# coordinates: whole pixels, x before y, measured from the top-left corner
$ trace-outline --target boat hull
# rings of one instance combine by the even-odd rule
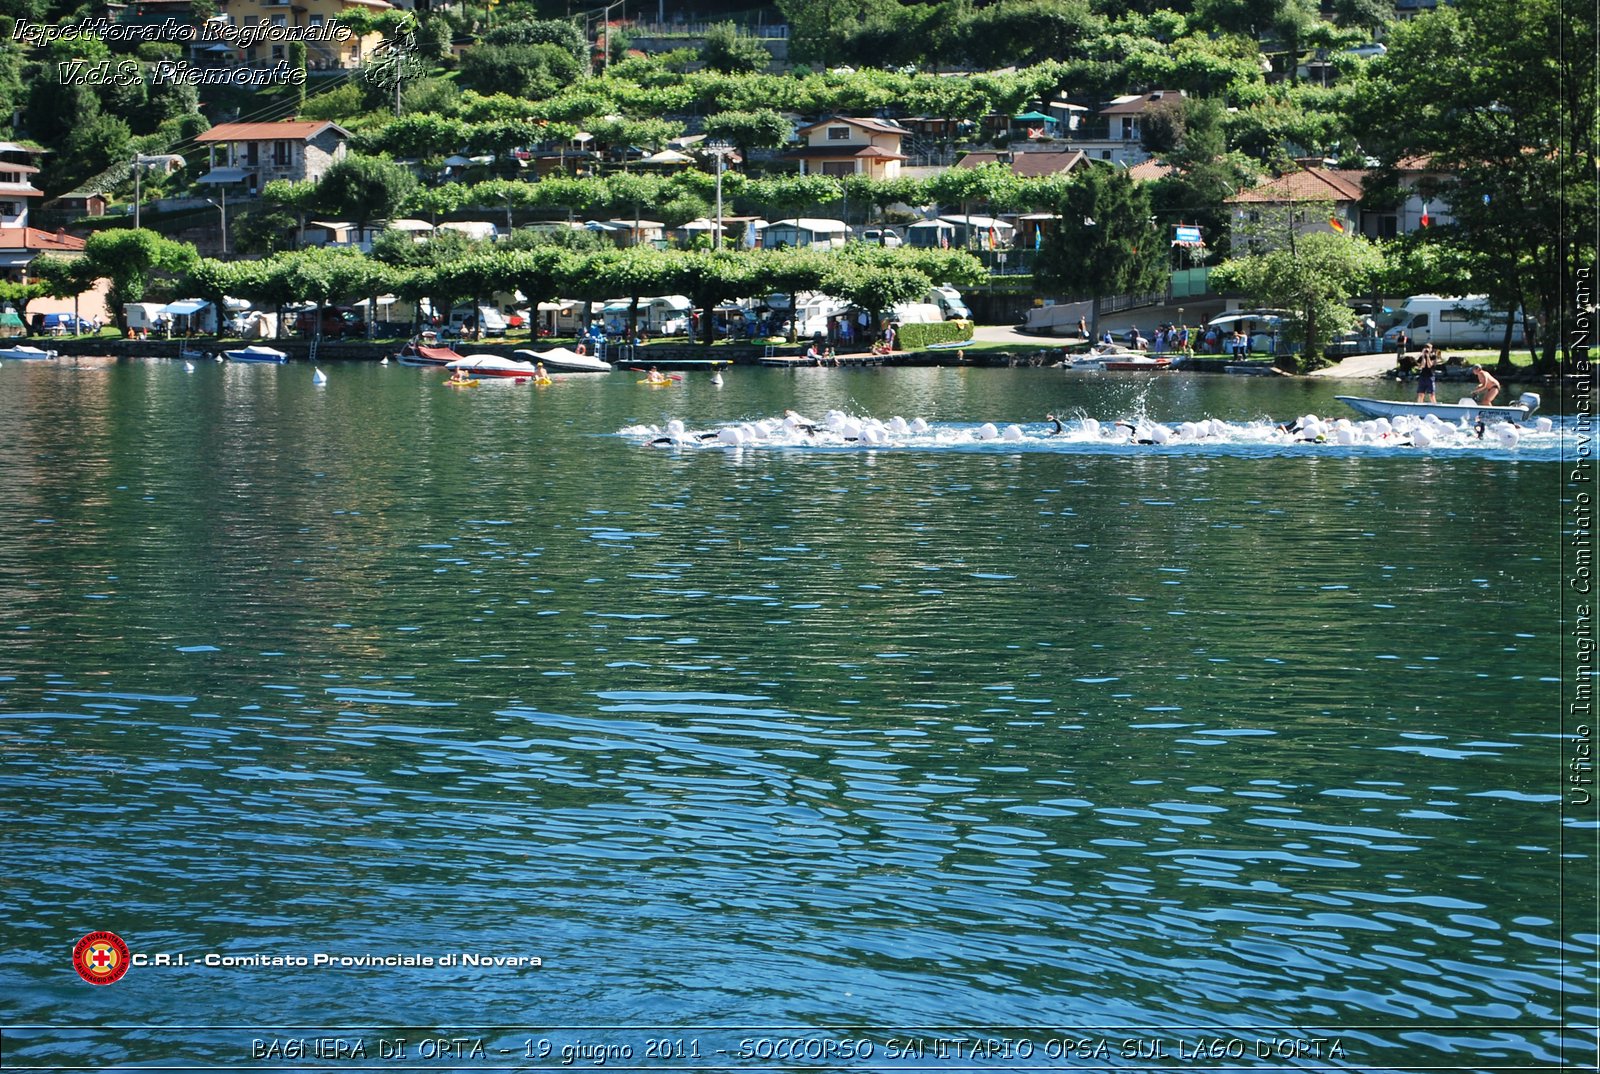
[[[1403,416],[1422,418],[1431,415],[1452,425],[1464,420],[1470,424],[1480,419],[1486,422],[1508,421],[1519,422],[1526,420],[1538,407],[1538,396],[1529,393],[1522,398],[1533,400],[1531,405],[1524,403],[1513,406],[1486,406],[1471,404],[1423,403],[1344,396],[1334,397],[1367,418],[1393,418]]]
[[[479,377],[522,379],[534,379],[536,375],[536,367],[531,363],[517,361],[494,355],[470,355],[448,363],[445,367],[454,371]]]
[[[49,359],[57,357],[57,353],[54,351],[24,346],[0,349],[0,359],[21,360],[30,360]]]
[[[555,348],[542,353],[526,349],[518,349],[514,353],[524,356],[532,362],[542,362],[549,372],[576,373],[581,372],[604,373],[611,372],[613,368],[611,364],[594,356],[578,354],[564,348]]]
[[[235,362],[258,362],[282,364],[287,362],[288,358],[286,353],[270,348],[242,348],[223,352],[228,360]]]

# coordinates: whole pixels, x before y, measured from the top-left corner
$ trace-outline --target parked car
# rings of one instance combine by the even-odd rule
[[[350,338],[365,337],[366,325],[358,311],[351,307],[326,306],[322,308],[321,334],[323,338]],[[299,312],[295,317],[294,330],[299,335],[310,337],[316,334],[317,312],[314,308]]]
[[[901,246],[904,240],[900,234],[890,228],[866,228],[860,234],[860,239],[863,243],[893,248]]]

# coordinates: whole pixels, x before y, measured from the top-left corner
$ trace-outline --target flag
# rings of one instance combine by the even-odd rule
[[[993,250],[998,249],[999,238],[997,229],[992,224],[988,231],[989,250]]]
[[[1429,213],[1429,204],[1425,202],[1422,208],[1422,212],[1420,222],[1421,227],[1426,228],[1430,226],[1431,220]]]
[[[1027,136],[1031,139],[1040,139],[1045,137],[1045,129],[1029,127],[1027,130]]]
[[[1033,246],[1036,251],[1042,248],[1042,227],[1036,227]]]
[[[950,243],[948,233],[941,231],[940,238],[940,249],[949,249]]]
[[[1346,229],[1343,223],[1336,218],[1329,218],[1329,225],[1331,229],[1340,234],[1344,234]]]

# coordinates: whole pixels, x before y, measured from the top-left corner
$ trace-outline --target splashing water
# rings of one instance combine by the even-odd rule
[[[1162,423],[1141,412],[1106,422],[1084,414],[1038,422],[937,422],[893,416],[887,420],[832,410],[816,421],[791,410],[782,416],[740,421],[694,431],[675,418],[664,426],[638,425],[622,428],[617,434],[651,447],[676,449],[741,448],[980,450],[1083,452],[1156,451],[1274,454],[1329,451],[1345,453],[1401,451],[1410,452],[1458,451],[1508,455],[1538,460],[1557,459],[1573,450],[1576,433],[1567,420],[1541,417],[1523,427],[1505,421],[1482,427],[1408,416],[1357,421],[1306,414],[1287,421],[1230,422],[1212,418]]]

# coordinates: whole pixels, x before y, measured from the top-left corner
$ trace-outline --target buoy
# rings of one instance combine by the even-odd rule
[[[998,438],[999,432],[994,423],[985,423],[976,430],[976,435],[978,439],[987,441]]]
[[[385,365],[389,364],[389,358],[386,356],[381,359],[379,364]]]
[[[713,371],[711,378],[711,383],[715,386],[721,387],[724,383],[720,371]]]
[[[1547,417],[1541,417],[1535,420],[1535,429],[1541,433],[1548,433],[1552,431],[1553,427],[1553,423],[1551,419]]]
[[[185,364],[185,370],[190,373],[194,372],[195,368],[194,363],[186,361]]]
[[[319,385],[325,385],[327,382],[327,376],[318,368],[314,368],[313,383]]]
[[[1008,424],[1002,432],[1002,436],[1004,440],[1012,442],[1020,441],[1024,439],[1024,434],[1022,428],[1016,424]]]

